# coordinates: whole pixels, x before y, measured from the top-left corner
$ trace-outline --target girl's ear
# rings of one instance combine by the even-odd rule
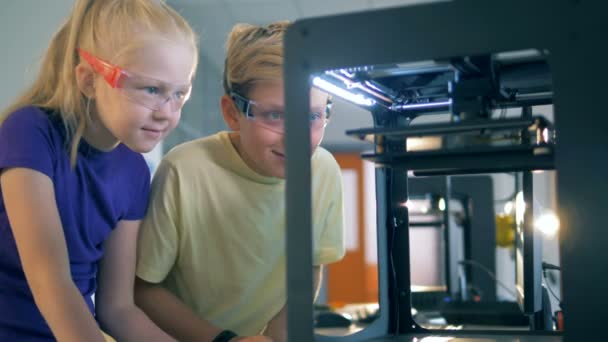
[[[79,63],[75,68],[76,79],[78,87],[85,96],[90,99],[95,99],[95,89],[94,85],[95,75],[93,70],[88,66],[83,63]]]
[[[239,131],[240,129],[239,117],[241,114],[237,108],[232,98],[227,95],[222,95],[220,103],[223,116],[224,120],[231,130],[235,131]]]

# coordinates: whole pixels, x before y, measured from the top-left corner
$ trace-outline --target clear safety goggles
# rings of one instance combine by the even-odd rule
[[[279,133],[284,133],[285,129],[285,113],[281,111],[271,109],[258,102],[249,99],[235,92],[231,92],[230,96],[233,100],[237,108],[250,120],[266,128]],[[317,131],[325,128],[329,120],[328,118],[331,107],[331,102],[328,102],[323,112],[309,112],[309,123],[311,132]]]
[[[111,87],[118,90],[126,96],[131,101],[152,110],[159,111],[168,101],[171,111],[175,112],[180,110],[189,98],[191,93],[191,83],[183,84],[175,84],[135,74],[116,66],[102,60],[82,49],[78,48],[79,56],[89,64],[97,74],[101,75]]]

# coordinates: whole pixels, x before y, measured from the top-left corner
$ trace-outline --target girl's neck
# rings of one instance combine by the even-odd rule
[[[101,151],[107,152],[112,150],[118,146],[119,142],[112,134],[97,118],[94,117],[88,120],[83,134],[83,138],[88,144],[97,149]]]

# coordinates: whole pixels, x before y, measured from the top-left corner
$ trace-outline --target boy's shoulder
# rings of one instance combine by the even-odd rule
[[[337,161],[331,152],[321,147],[317,147],[311,159],[311,171],[313,176],[316,180],[315,185],[322,187],[337,185],[341,184],[342,172],[340,167]]]
[[[340,170],[340,167],[332,153],[320,146],[316,148],[311,160],[311,165],[312,169],[317,170],[322,170],[328,172],[335,172]]]
[[[198,164],[206,160],[213,159],[214,155],[221,152],[224,147],[224,143],[223,141],[225,132],[220,132],[209,136],[203,137],[182,143],[174,147],[168,152],[167,152],[163,158],[166,162],[170,162],[171,164],[176,165],[193,162]]]

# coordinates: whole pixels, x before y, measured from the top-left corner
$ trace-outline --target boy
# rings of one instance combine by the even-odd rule
[[[254,336],[245,340],[264,341],[263,333],[276,341],[286,340],[285,313],[285,203],[284,184],[285,172],[283,66],[283,37],[288,24],[280,22],[263,27],[240,24],[234,27],[228,38],[224,77],[224,94],[221,99],[222,114],[232,132],[223,132],[178,146],[165,156],[156,173],[152,188],[152,201],[142,227],[138,249],[137,277],[135,290],[137,303],[161,327],[181,341],[192,340],[234,341],[246,339],[238,336]],[[340,260],[344,256],[342,186],[339,166],[330,153],[319,147],[328,118],[329,96],[318,89],[311,89],[311,95],[310,118],[313,209],[313,229],[315,294],[318,289],[322,265]]]

